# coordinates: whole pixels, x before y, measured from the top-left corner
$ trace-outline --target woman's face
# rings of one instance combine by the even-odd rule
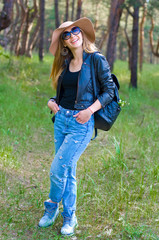
[[[76,35],[71,32],[70,34],[71,34],[69,39],[65,40],[63,40],[64,42],[64,46],[66,46],[71,50],[75,50],[77,48],[82,47],[83,41],[83,39],[81,31],[78,33],[77,31],[78,35],[77,33]],[[75,26],[71,26],[71,27],[66,28],[64,32],[68,31],[66,32],[68,32],[72,31]]]

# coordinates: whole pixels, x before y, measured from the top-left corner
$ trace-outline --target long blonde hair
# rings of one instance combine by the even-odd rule
[[[60,75],[64,69],[63,65],[66,58],[72,58],[73,56],[71,51],[68,52],[67,56],[62,56],[61,53],[63,46],[64,48],[63,42],[60,36],[58,46],[54,59],[53,63],[50,77],[52,80],[53,87],[56,89],[57,87],[58,79]],[[98,50],[94,43],[91,43],[86,37],[83,31],[81,30],[83,37],[83,50],[88,53],[92,53],[98,51]]]

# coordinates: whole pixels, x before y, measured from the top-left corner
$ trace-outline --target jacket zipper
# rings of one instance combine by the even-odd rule
[[[76,101],[75,99],[75,104],[77,104],[78,93],[79,85],[79,77],[80,79],[81,70],[79,74],[78,77],[77,90]],[[86,64],[85,62],[86,58],[87,60],[88,54],[84,60],[83,58],[83,62],[81,68],[82,71],[82,68],[83,64]]]

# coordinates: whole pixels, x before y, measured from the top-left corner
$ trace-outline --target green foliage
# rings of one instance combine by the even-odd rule
[[[0,45],[0,58],[2,56],[8,59],[10,59],[10,55],[5,52],[4,50]]]
[[[15,156],[14,156],[12,147],[10,145],[8,148],[6,145],[4,149],[0,149],[0,164],[2,167],[3,168],[7,168],[14,169],[14,168],[16,169],[20,167],[20,163]],[[7,134],[11,133],[10,132],[10,129],[8,129]]]
[[[159,1],[153,0],[149,0],[148,3],[148,13],[154,15],[155,11],[158,10],[159,10]]]
[[[145,2],[146,4],[146,0],[138,1],[140,0],[126,0],[124,4],[126,6],[131,7],[129,6],[134,7],[140,7],[144,5]]]
[[[78,162],[77,178],[78,184],[77,213],[79,225],[75,236],[68,239],[92,239],[109,240],[148,239],[157,240],[159,236],[158,224],[159,166],[159,150],[158,146],[159,136],[158,128],[159,120],[159,113],[158,109],[159,101],[159,85],[158,81],[159,73],[157,65],[144,64],[143,72],[139,74],[138,90],[129,89],[130,76],[125,62],[118,61],[115,65],[114,73],[118,76],[120,83],[120,98],[129,103],[123,107],[120,115],[115,124],[109,132],[100,131],[96,140],[91,142],[87,149]],[[2,193],[0,197],[1,205],[1,239],[6,240],[14,238],[19,240],[30,239],[42,240],[47,239],[54,240],[66,239],[60,236],[60,229],[63,217],[59,216],[54,226],[46,229],[38,229],[37,224],[43,213],[43,201],[47,198],[49,190],[49,169],[54,154],[53,141],[53,127],[47,104],[49,97],[54,95],[49,78],[52,61],[51,56],[46,56],[43,63],[39,63],[38,56],[34,55],[32,60],[23,57],[17,58],[13,57],[9,67],[7,59],[1,56],[1,62],[0,69],[1,73],[0,84],[0,174]]]

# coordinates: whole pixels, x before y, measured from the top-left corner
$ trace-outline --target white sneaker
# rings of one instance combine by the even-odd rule
[[[55,221],[59,213],[58,204],[52,203],[48,201],[46,201],[44,202],[45,210],[44,214],[39,223],[39,227],[47,227],[52,225]]]
[[[71,218],[71,219],[64,217],[64,221],[63,225],[61,229],[61,234],[64,235],[73,235],[74,233],[74,229],[78,226],[77,219],[75,215],[75,213],[74,213]]]

